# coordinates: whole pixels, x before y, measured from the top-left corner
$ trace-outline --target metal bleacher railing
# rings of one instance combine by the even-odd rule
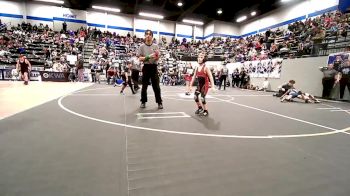
[[[319,50],[317,55],[322,56],[326,56],[332,53],[336,53],[341,52],[350,51],[350,31],[347,31],[347,35],[346,37],[340,36],[333,36],[325,38],[321,44],[318,44],[318,46]]]

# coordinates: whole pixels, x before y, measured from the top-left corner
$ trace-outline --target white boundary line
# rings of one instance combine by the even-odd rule
[[[188,115],[184,112],[165,112],[163,113],[138,113],[136,114],[138,119],[162,119],[179,118],[185,118],[192,117]],[[163,115],[167,115],[169,114],[179,114],[177,115],[165,116]],[[161,115],[159,116],[151,116],[147,117],[147,115]]]
[[[180,118],[187,118],[191,116],[186,115],[188,116],[184,116],[182,115],[180,116],[164,116],[150,117],[142,117],[138,116],[138,119],[165,119]]]
[[[161,129],[152,128],[144,127],[129,125],[125,123],[120,123],[99,119],[78,113],[71,110],[67,108],[62,104],[62,100],[69,95],[65,95],[58,99],[58,103],[59,107],[67,112],[82,118],[108,124],[120,126],[127,128],[131,128],[135,129],[144,130],[163,133],[167,133],[183,135],[199,136],[210,137],[229,138],[258,139],[262,139],[283,138],[287,138],[308,137],[330,135],[338,133],[343,133],[349,130],[350,130],[350,127],[340,130],[334,129],[329,127],[328,129],[332,130],[334,131],[326,132],[309,134],[289,135],[274,135],[260,136],[238,135],[230,135],[210,134],[194,133],[173,131]],[[276,113],[275,113],[277,115],[281,115]],[[289,118],[293,119],[294,118],[288,117]],[[303,122],[303,120],[299,121]],[[249,107],[251,106],[246,106]]]
[[[119,93],[111,94],[87,94],[83,93],[85,94],[72,94],[69,96],[120,96],[120,94]]]
[[[193,97],[189,98],[173,98],[174,96],[163,95],[162,97],[166,99],[181,101],[190,102],[194,102]],[[210,103],[219,103],[222,101],[208,100],[214,98],[212,97],[208,99],[207,102]],[[228,100],[234,100],[234,97],[226,96],[229,97],[231,98]]]
[[[100,90],[105,89],[116,88],[114,87],[104,87],[100,88],[96,88],[81,90],[73,92],[76,94],[77,93],[91,91],[96,90]],[[94,84],[90,85],[91,86]]]
[[[232,104],[247,108],[255,110],[266,113],[281,117],[300,122],[323,128],[328,129],[333,131],[337,131],[337,129],[329,127],[315,123],[314,123],[307,121],[303,120],[288,116],[284,115],[269,111],[265,110],[250,106],[234,102],[229,101],[214,97],[215,99]]]
[[[322,101],[323,102],[334,103],[338,103],[342,104],[347,103],[342,101],[331,100],[319,98],[318,100]]]
[[[135,115],[164,115],[173,114],[177,114],[188,115],[184,112],[166,112],[162,113],[138,113]]]
[[[272,95],[261,95],[249,94],[245,95],[241,94],[243,95],[233,94],[228,94],[225,96],[240,97],[272,97]],[[217,96],[219,95],[213,94],[211,94]],[[224,95],[226,94],[222,94],[220,95]]]
[[[129,165],[128,148],[128,137],[127,132],[128,134],[126,127],[124,127],[124,131],[125,139],[125,144],[126,148],[125,148],[126,164],[126,170],[127,186],[127,191],[128,189],[127,195],[129,196],[130,192],[130,190],[129,192],[130,188],[129,171]],[[124,118],[124,122],[125,124],[127,120],[126,115],[126,105],[125,96],[123,99]]]
[[[318,108],[316,109],[323,110],[329,110],[338,109],[342,109],[340,108],[335,108],[329,107],[327,108]]]
[[[350,112],[350,110],[347,110],[338,109],[334,110],[331,110],[331,112]]]
[[[323,104],[322,102],[322,105],[329,107],[331,108],[329,109],[341,109],[343,108],[338,108],[328,104]],[[350,115],[350,112],[346,111],[344,112]]]
[[[182,99],[181,96],[169,94],[170,95],[164,94],[161,96],[165,99],[176,100],[180,101],[184,101],[189,102],[187,101],[193,102],[193,97],[183,98]],[[90,94],[86,93],[76,94],[70,94],[70,96],[77,96],[75,97],[83,96],[81,97],[87,96],[85,97],[92,96],[100,97],[107,96],[121,96],[119,92],[118,93],[112,94],[113,93],[107,94]],[[212,103],[216,102],[220,102],[222,101],[209,100],[206,102]],[[231,97],[227,95],[220,95],[223,96],[230,97],[230,100],[234,101],[234,97]],[[125,96],[130,96],[134,97],[136,95],[131,95],[131,94],[129,95],[122,95]],[[148,97],[154,97],[154,95],[148,95]],[[172,98],[174,97],[179,97],[181,98]],[[212,99],[212,97],[207,98],[210,99]]]

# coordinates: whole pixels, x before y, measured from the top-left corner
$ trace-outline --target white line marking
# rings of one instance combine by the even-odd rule
[[[98,93],[94,94],[95,93],[90,94],[86,93],[76,94],[71,94],[71,96],[121,96],[121,94],[119,92],[119,91],[115,93],[107,93],[103,94],[105,93],[97,94]],[[163,97],[164,96],[168,96],[173,97],[178,95],[169,95],[165,94],[165,95],[163,93]],[[130,94],[129,95],[127,94],[123,96],[134,96],[136,95],[132,95],[130,91]],[[154,95],[147,95],[150,97],[154,97]],[[193,99],[193,97],[189,97],[192,99]]]
[[[161,129],[152,128],[144,127],[129,125],[125,123],[118,123],[100,119],[95,118],[78,113],[71,110],[65,107],[62,103],[62,100],[68,95],[64,96],[62,96],[59,100],[58,98],[58,103],[59,107],[67,112],[82,118],[108,124],[120,126],[130,128],[149,131],[165,133],[184,135],[199,136],[209,137],[230,138],[251,139],[270,139],[274,138],[303,137],[310,137],[319,136],[330,135],[338,133],[342,133],[346,131],[350,130],[350,127],[345,129],[319,133],[310,134],[290,135],[269,135],[265,136],[233,135],[208,134],[197,133],[183,132],[173,131]]]
[[[235,94],[231,95],[227,95],[227,96],[242,97],[272,97],[272,95],[253,95],[255,94],[249,95],[242,95]],[[215,96],[217,96],[216,94]]]
[[[340,108],[336,108],[330,107],[328,108],[318,108],[316,109],[323,110],[327,110],[338,109],[342,109]]]
[[[221,94],[215,94],[216,97],[221,97],[219,96],[226,97],[271,97],[271,95],[239,95],[235,94],[237,95]],[[180,96],[178,97],[185,98],[189,98],[193,99],[194,94],[192,93],[189,95],[185,95],[184,93],[180,93],[176,95]],[[207,95],[206,98],[213,98],[212,95]],[[166,95],[169,96],[177,96],[175,95]]]
[[[182,98],[184,99],[178,98],[174,98],[172,97],[177,97],[177,95],[163,95],[163,98],[172,100],[183,101],[190,102],[194,102],[193,97],[191,97],[191,99]],[[217,102],[215,103],[219,103],[222,101],[215,100],[217,101],[213,100],[209,100],[206,102],[212,103]],[[230,98],[229,100],[234,100],[234,97],[232,97],[226,96]]]
[[[130,194],[130,190],[129,192],[130,187],[129,172],[128,173],[129,168],[129,164],[128,149],[128,139],[127,130],[125,126],[124,128],[125,140],[125,146],[126,146],[125,150],[126,150],[125,154],[126,158],[126,169],[127,185],[128,192],[127,195],[129,196]],[[124,118],[124,122],[125,124],[127,120],[126,115],[126,101],[124,96],[123,100]]]
[[[118,123],[100,119],[95,118],[78,113],[71,110],[65,107],[62,103],[62,101],[65,97],[70,96],[70,94],[62,96],[58,99],[58,103],[59,107],[67,112],[85,119],[92,120],[98,122],[115,125],[124,127],[125,128],[131,128],[156,132],[175,134],[184,135],[198,136],[211,137],[227,138],[248,139],[263,139],[284,138],[288,138],[309,137],[322,136],[335,134],[340,133],[344,133],[348,131],[350,131],[350,127],[339,130],[333,130],[335,131],[316,133],[310,134],[288,135],[269,135],[265,136],[243,135],[230,135],[210,134],[206,134],[186,132],[180,132],[161,129],[159,129],[144,127],[129,125],[125,123]],[[88,89],[84,91],[94,90],[96,89]],[[228,101],[223,101],[226,102],[230,102]],[[246,106],[249,107],[251,106]],[[348,134],[350,133],[345,133]]]
[[[342,104],[347,102],[338,101],[334,100],[323,99],[319,98],[318,100],[319,100],[323,102],[336,103],[341,103]]]
[[[350,111],[350,110],[346,110],[338,109],[336,110],[331,110],[331,112],[346,112]]]
[[[328,104],[323,104],[321,105],[327,106],[333,109],[340,109],[342,108],[338,108]],[[350,115],[350,112],[345,111],[345,113],[346,113]]]
[[[87,89],[79,91],[73,92],[76,94],[82,92],[90,91],[97,90],[108,89],[113,88],[115,87],[104,87],[100,88],[97,88]],[[89,85],[91,86],[94,84]]]
[[[191,117],[184,112],[165,112],[163,113],[137,113],[138,119],[160,119],[165,118],[163,119],[178,118],[182,118]],[[165,116],[163,115],[167,115],[169,114],[180,114],[178,115]],[[148,116],[147,118],[147,115],[161,115],[159,116]]]
[[[341,130],[343,134],[344,133],[350,135],[350,133],[347,131],[350,131],[350,127],[346,128],[345,128]]]
[[[250,106],[234,102],[225,100],[218,98],[214,97],[215,99],[232,104],[247,108],[263,112],[274,115],[285,118],[308,124],[320,127],[334,131],[337,131],[337,129],[322,125],[303,120],[288,116],[284,115],[269,111],[265,110]]]
[[[163,119],[178,118],[187,118],[191,116],[186,115],[188,116],[184,116],[182,115],[180,116],[163,116],[149,117],[143,117],[139,116],[138,119]]]
[[[165,112],[163,113],[137,113],[137,115],[162,115],[175,114],[179,114],[186,115],[186,113],[184,112]]]
[[[71,94],[71,96],[120,96],[120,94],[118,93],[114,93],[116,94]]]

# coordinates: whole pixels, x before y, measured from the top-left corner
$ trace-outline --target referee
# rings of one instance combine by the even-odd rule
[[[159,49],[157,45],[153,43],[153,32],[150,30],[146,30],[145,33],[145,43],[141,45],[138,51],[138,55],[139,59],[144,65],[142,69],[142,80],[141,99],[141,103],[140,108],[144,108],[146,107],[147,97],[147,89],[149,84],[149,80],[151,80],[152,86],[155,96],[156,102],[158,105],[158,109],[163,109],[162,101],[161,96],[161,92],[159,84],[159,78],[157,64],[158,66],[159,53]]]

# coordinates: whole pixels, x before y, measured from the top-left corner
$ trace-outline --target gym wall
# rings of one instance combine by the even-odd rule
[[[281,75],[281,78],[275,79],[270,78],[269,80],[272,90],[276,90],[278,86],[287,82],[292,79],[296,81],[295,87],[300,90],[320,97],[322,96],[322,81],[323,73],[319,69],[319,67],[323,67],[327,66],[328,57],[311,57],[309,58],[289,59],[283,60]],[[255,85],[261,86],[265,78],[251,78],[251,83]],[[332,96],[334,98],[339,98],[339,85],[333,89]],[[344,99],[350,100],[349,92],[345,91]]]

